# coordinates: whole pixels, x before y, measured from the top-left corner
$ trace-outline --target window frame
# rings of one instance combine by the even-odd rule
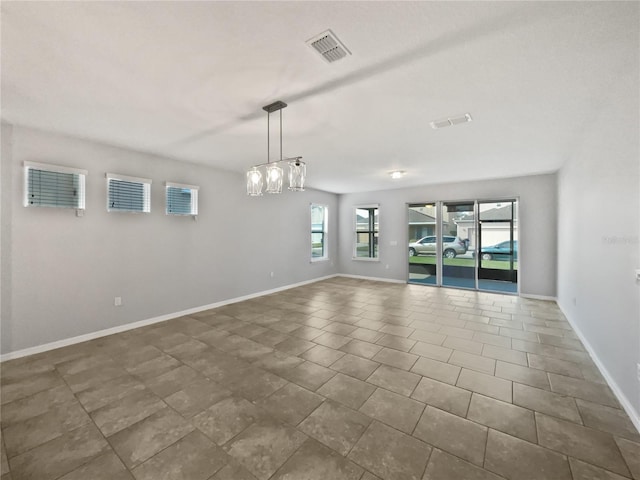
[[[352,260],[358,261],[379,262],[380,260],[380,240],[380,229],[379,225],[380,221],[380,204],[365,204],[363,205],[357,205],[353,207],[353,241]],[[365,257],[358,255],[357,246],[358,248],[358,234],[369,234],[369,255]],[[358,210],[369,210],[369,221],[368,230],[358,230],[358,218],[357,214]],[[372,210],[377,210],[378,224],[378,228],[375,227],[375,214],[371,216]],[[378,249],[375,248],[376,239],[377,237]],[[375,254],[376,252],[378,256],[371,256]]]
[[[199,186],[184,184],[174,182],[170,182],[166,181],[165,184],[165,215],[176,216],[191,216],[196,217],[198,214],[198,196]],[[189,189],[190,193],[191,211],[187,213],[169,212],[169,188],[182,189]]]
[[[23,206],[28,207],[63,208],[76,210],[79,216],[86,208],[86,176],[89,174],[87,170],[51,164],[23,161],[24,175],[24,183]],[[79,183],[78,205],[74,206],[57,205],[49,204],[36,204],[30,203],[29,176],[29,170],[36,170],[54,173],[77,175]]]
[[[105,173],[107,190],[106,193],[106,202],[107,212],[112,213],[130,213],[134,214],[151,213],[151,190],[152,180],[150,179],[112,173]],[[109,187],[112,180],[133,183],[138,183],[143,185],[143,210],[131,210],[116,208],[112,208],[110,205],[110,191]]]
[[[329,208],[327,204],[314,203],[310,203],[309,214],[310,222],[310,238],[311,242],[310,259],[312,263],[325,261],[329,260],[328,235]],[[322,207],[324,215],[322,227],[322,230],[314,229],[313,225],[313,214],[312,212],[314,207]],[[313,235],[318,233],[322,234],[323,255],[319,257],[313,257]]]

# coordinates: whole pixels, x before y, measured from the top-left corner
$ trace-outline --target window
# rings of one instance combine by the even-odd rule
[[[354,259],[367,260],[378,260],[378,242],[379,220],[379,209],[377,205],[355,207],[355,234]]]
[[[25,171],[24,206],[36,206],[70,208],[81,210],[85,208],[85,178],[88,171],[73,168],[28,162],[24,162]]]
[[[326,241],[327,231],[328,207],[323,205],[311,204],[311,261],[325,260],[328,258]]]
[[[108,190],[107,199],[107,210],[110,212],[123,212],[146,213],[150,212],[150,189],[152,181],[147,179],[107,173]]]
[[[198,214],[198,191],[199,187],[195,186],[168,182],[166,184],[166,215],[192,215],[194,216]]]

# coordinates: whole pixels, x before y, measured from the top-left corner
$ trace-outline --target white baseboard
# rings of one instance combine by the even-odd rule
[[[15,351],[0,355],[0,363],[6,361],[52,350],[110,335],[130,330],[173,319],[226,305],[240,302],[290,289],[336,277],[338,275],[334,274],[288,285],[233,298],[210,304],[196,307],[122,325],[86,334]]]
[[[620,388],[617,383],[610,374],[605,366],[601,361],[588,341],[581,331],[579,327],[567,313],[560,303],[557,303],[560,309],[568,321],[579,338],[600,372],[616,397],[630,418],[636,429],[640,432],[640,413],[634,407],[632,403],[626,396]]]
[[[540,300],[547,301],[552,301],[557,303],[557,298],[552,296],[539,295],[533,294],[528,294],[522,293],[521,292],[520,297],[524,298]]]
[[[392,283],[402,284],[406,284],[408,282],[405,280],[401,280],[385,278],[356,275],[348,274],[337,274],[336,277],[343,277],[363,280],[367,280],[383,282]]]

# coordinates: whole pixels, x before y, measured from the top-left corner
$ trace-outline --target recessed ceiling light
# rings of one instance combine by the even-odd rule
[[[393,179],[399,179],[406,175],[406,171],[397,170],[395,171],[389,172],[390,177]]]

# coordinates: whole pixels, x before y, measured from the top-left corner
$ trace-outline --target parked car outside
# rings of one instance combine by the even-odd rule
[[[443,256],[446,258],[454,258],[467,252],[467,248],[465,242],[458,237],[454,236],[443,236]],[[436,236],[428,236],[422,238],[415,242],[409,244],[409,256],[414,256],[422,254],[428,255],[426,254],[436,255]]]
[[[511,249],[511,241],[507,240],[494,245],[481,247],[480,252],[480,258],[483,260],[510,260],[512,253],[514,261],[518,258],[518,240],[513,240],[513,253]]]

